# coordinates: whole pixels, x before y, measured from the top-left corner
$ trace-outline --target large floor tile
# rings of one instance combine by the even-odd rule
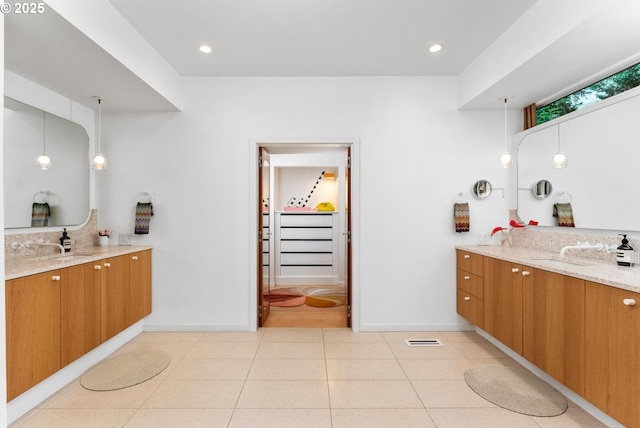
[[[459,342],[451,344],[466,358],[473,359],[502,359],[509,358],[506,354],[489,342],[477,343],[479,342]]]
[[[211,409],[218,408],[234,408],[243,385],[243,381],[223,380],[165,380],[148,399],[143,406],[145,408],[173,408],[178,409],[207,408]]]
[[[324,343],[333,342],[385,342],[384,336],[378,332],[354,332],[348,328],[323,328],[323,333]]]
[[[394,359],[326,359],[327,375],[329,380],[406,380],[407,378],[399,363]]]
[[[265,330],[259,330],[256,332],[205,332],[201,337],[199,341],[202,342],[215,342],[232,343],[236,342],[253,343],[259,343],[262,339]]]
[[[566,412],[561,415],[554,417],[531,417],[541,428],[577,428],[581,427],[596,428],[604,428],[607,426],[596,419],[581,408],[569,407]]]
[[[28,417],[17,421],[11,427],[30,428],[75,428],[98,427],[122,427],[136,411],[135,409],[41,409]]]
[[[446,332],[441,332],[442,337],[444,342],[451,343],[470,342],[481,343],[488,341],[480,335],[474,331],[448,331]]]
[[[321,408],[329,408],[329,401],[326,381],[282,381],[260,380],[248,380],[245,384],[237,404],[237,408],[244,409],[255,409],[302,408],[306,409]]]
[[[172,380],[242,380],[246,379],[253,361],[251,358],[189,358],[179,360],[174,368],[166,378]]]
[[[436,359],[432,358],[424,359],[413,359],[400,359],[399,363],[407,377],[412,380],[445,379],[455,379],[459,380],[464,379],[464,372],[473,366],[467,359]]]
[[[230,343],[208,342],[197,342],[192,348],[185,358],[253,358],[255,355],[259,345],[256,343]]]
[[[331,407],[335,409],[340,408],[355,409],[359,408],[378,409],[423,408],[422,404],[415,392],[409,381],[389,380],[343,381],[333,380],[329,382],[329,390],[331,403]]]
[[[324,358],[324,347],[323,343],[310,343],[299,342],[295,343],[262,343],[260,346],[256,355],[256,359],[267,358],[271,359],[278,358],[286,359],[293,358],[308,358],[319,359]]]
[[[342,343],[338,342],[336,343],[325,343],[325,350],[326,358],[331,359],[358,358],[358,359],[371,358],[381,359],[382,358],[395,358],[389,347],[386,343],[370,342],[351,343],[345,342]]]
[[[228,428],[332,428],[330,410],[328,409],[236,409],[234,413]]]
[[[406,428],[435,428],[436,426],[425,409],[332,409],[332,428],[387,428],[391,427]]]
[[[300,359],[255,359],[247,379],[253,380],[327,380],[327,371],[324,359],[319,359],[304,358]]]
[[[323,340],[322,329],[316,328],[268,328],[270,329],[265,329],[262,341],[264,343],[281,343],[304,342],[316,342],[321,343]]]
[[[478,395],[468,386],[464,380],[413,380],[412,383],[424,406],[428,409],[434,408],[479,407],[496,407],[495,405]]]
[[[226,428],[233,412],[233,409],[139,409],[124,426],[124,428],[183,428],[187,427],[192,428]]]
[[[174,342],[183,343],[194,343],[200,340],[204,333],[202,332],[143,332],[132,339],[132,342],[166,342],[170,343]]]
[[[131,387],[110,391],[90,391],[81,386],[79,382],[74,383],[72,387],[57,395],[48,402],[45,408],[74,409],[82,408],[87,409],[124,409],[139,408],[153,393],[162,381],[153,379]]]
[[[438,428],[461,428],[465,427],[482,428],[539,428],[539,426],[528,416],[513,412],[500,408],[489,408],[483,409],[473,408],[465,409],[461,408],[447,409],[432,409],[428,408],[427,410]]]

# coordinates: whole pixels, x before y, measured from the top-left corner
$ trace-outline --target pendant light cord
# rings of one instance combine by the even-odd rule
[[[101,154],[101,98],[98,98],[98,154]]]
[[[505,96],[504,103],[504,135],[505,149],[505,153],[509,152],[508,151],[507,144],[507,99]]]

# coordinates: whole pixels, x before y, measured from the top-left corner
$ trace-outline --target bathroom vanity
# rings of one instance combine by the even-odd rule
[[[6,309],[7,400],[11,400],[151,313],[151,247],[143,246],[82,247],[82,252],[38,258],[18,258],[7,260],[5,265],[6,281],[5,293]]]
[[[613,262],[574,258],[560,259],[556,253],[514,247],[480,246],[457,246],[456,250],[457,262],[457,309],[458,313],[551,376],[626,426],[640,426],[640,409],[636,404],[640,394],[640,267],[620,267]]]

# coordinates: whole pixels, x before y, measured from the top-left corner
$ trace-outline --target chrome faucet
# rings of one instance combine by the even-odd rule
[[[574,249],[589,249],[604,250],[605,246],[601,243],[593,244],[594,245],[587,243],[589,242],[582,242],[578,241],[576,245],[563,247],[560,251],[560,258],[564,258],[564,254],[565,254],[567,250]]]
[[[32,246],[54,246],[59,248],[61,253],[61,254],[65,254],[65,250],[63,246],[59,244],[55,243],[48,242],[41,239],[36,242],[31,241],[27,241],[23,244],[26,248],[30,248]]]

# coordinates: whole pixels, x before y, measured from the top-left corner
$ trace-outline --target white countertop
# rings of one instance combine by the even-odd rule
[[[555,252],[543,251],[520,247],[465,245],[459,245],[454,248],[486,256],[574,277],[640,293],[640,266],[636,265],[631,267],[619,266],[615,261],[611,262],[585,258],[565,256],[567,263],[560,261],[559,253]]]
[[[69,253],[52,255],[41,257],[18,257],[5,260],[5,280],[8,280],[40,273],[103,259],[150,249],[153,248],[150,246],[95,246],[91,247],[81,247]]]

